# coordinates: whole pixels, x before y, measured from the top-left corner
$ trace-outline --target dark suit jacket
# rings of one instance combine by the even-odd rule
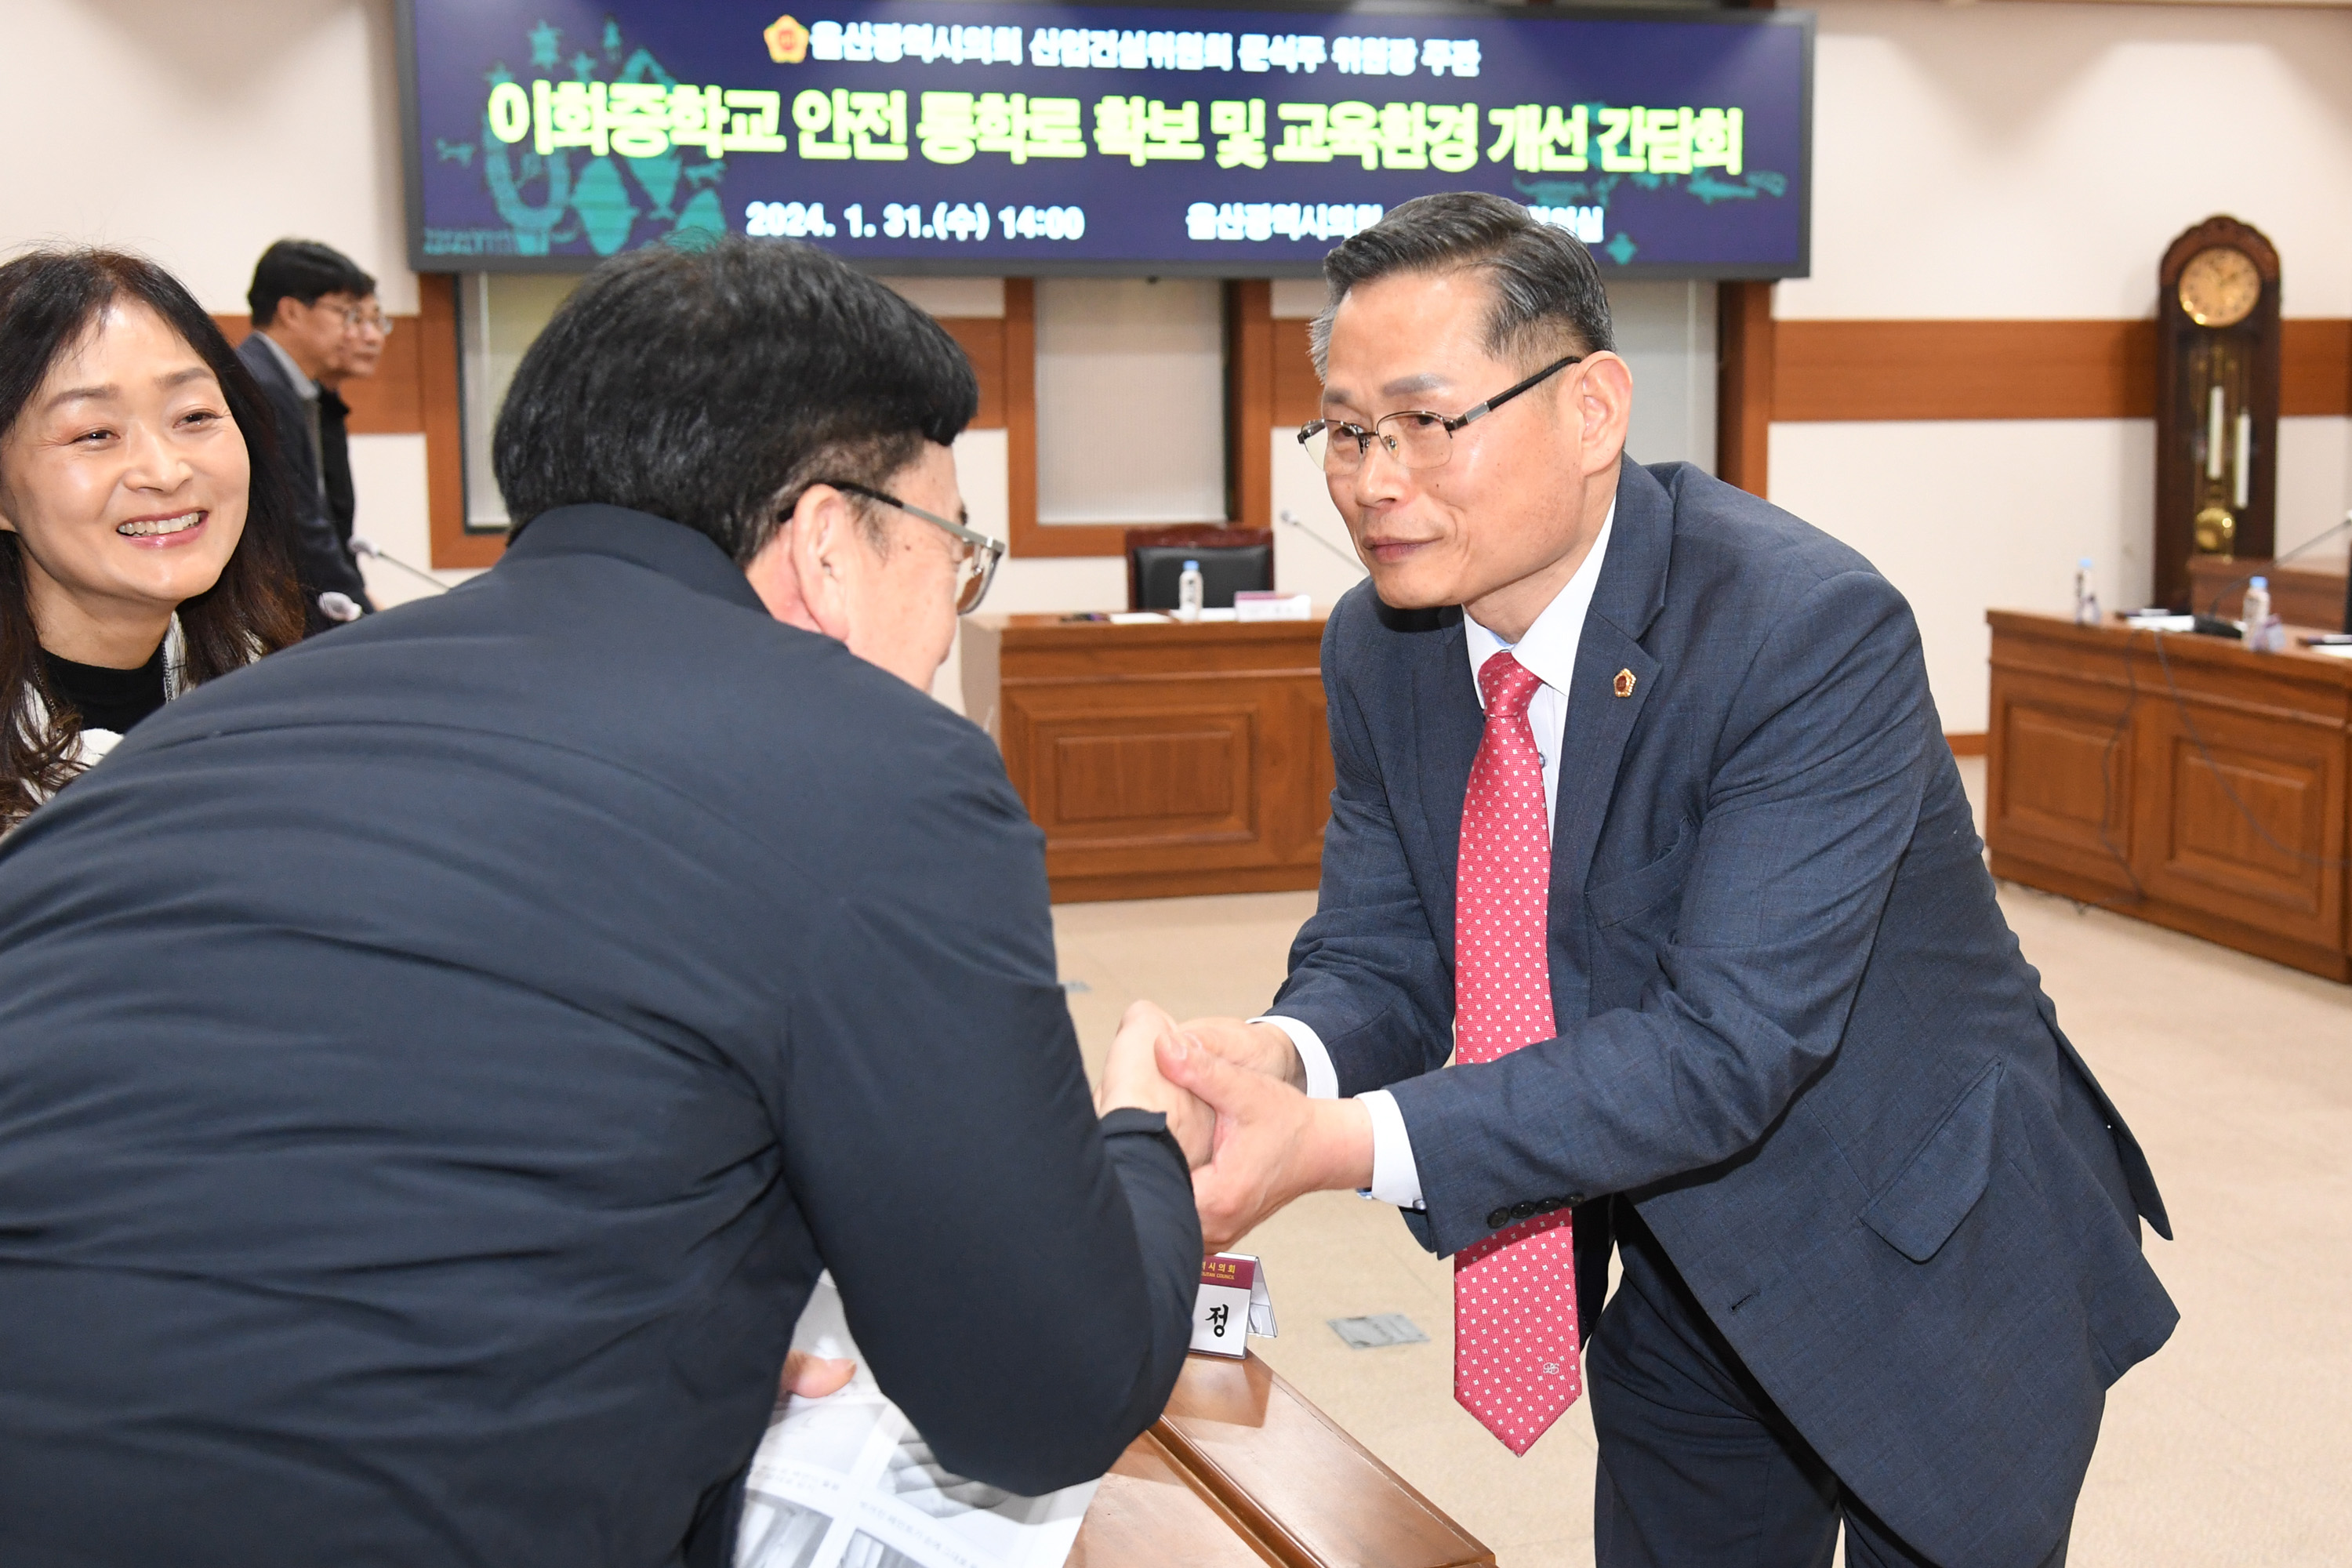
[[[1450,1068],[1455,868],[1465,789],[1483,726],[1458,613],[1400,616],[1359,587],[1330,618],[1323,659],[1337,774],[1318,912],[1301,932],[1275,1011],[1310,1024],[1329,1047],[1343,1094],[1391,1086],[1411,1136],[1428,1212],[1409,1217],[1426,1244],[1448,1255],[1517,1220],[1513,1205],[1581,1203],[1579,1277],[1588,1314],[1607,1261],[1603,1194],[1628,1194],[1711,1316],[1777,1403],[1858,1496],[1916,1548],[1951,1564],[2039,1563],[2064,1536],[2109,1384],[2166,1340],[2178,1315],[2140,1252],[2135,1210],[2169,1235],[2140,1149],[2066,1038],[1998,908],[1959,779],[1930,700],[1915,622],[1903,598],[1853,550],[1690,466],[1627,464],[1570,697],[1553,846],[1549,960],[1559,1037],[1484,1066]]]
[[[580,506],[540,516],[482,578],[208,683],[159,713],[0,846],[0,1555],[11,1568],[90,1563],[618,1565],[730,1561],[736,1483],[762,1432],[791,1331],[821,1268],[830,1268],[869,1364],[951,1469],[1028,1493],[1099,1475],[1162,1407],[1186,1346],[1201,1247],[1187,1171],[1157,1115],[1095,1116],[1056,970],[1041,840],[982,731],[829,639],[780,625],[704,536],[641,513]]]
[[[360,567],[348,547],[349,521],[339,531],[329,506],[319,459],[309,440],[309,416],[303,401],[257,331],[241,342],[235,351],[260,384],[273,414],[278,449],[284,463],[295,507],[291,543],[309,630],[315,633],[339,624],[324,617],[318,606],[319,595],[331,591],[343,593],[364,609],[373,607]],[[334,434],[341,439],[340,420]],[[348,458],[343,471],[348,484]]]

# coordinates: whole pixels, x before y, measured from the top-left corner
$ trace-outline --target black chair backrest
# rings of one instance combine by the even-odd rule
[[[1184,544],[1145,544],[1130,549],[1131,575],[1138,588],[1136,609],[1173,610],[1179,606],[1181,576],[1187,561],[1197,561],[1203,579],[1203,607],[1232,608],[1237,591],[1270,591],[1273,586],[1272,545],[1208,546]]]

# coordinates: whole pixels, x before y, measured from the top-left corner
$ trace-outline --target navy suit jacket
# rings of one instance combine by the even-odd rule
[[[331,510],[320,464],[308,437],[308,414],[303,401],[257,330],[240,342],[236,352],[260,386],[272,412],[276,437],[294,506],[291,547],[309,629],[314,634],[337,624],[326,618],[318,606],[319,595],[331,591],[343,593],[363,609],[373,609],[363,576],[348,545],[351,525],[339,526]],[[322,427],[322,440],[344,438],[339,422],[331,432]]]
[[[12,1568],[164,1563],[194,1568],[354,1563],[629,1568],[731,1562],[738,1482],[765,1427],[790,1335],[821,1268],[832,1270],[866,1363],[951,1470],[1030,1494],[1099,1475],[1161,1410],[1184,1358],[1201,1239],[1185,1162],[1156,1114],[1095,1114],[1056,968],[1042,842],[983,732],[831,639],[778,624],[730,559],[701,533],[636,511],[583,505],[538,516],[492,570],[456,591],[319,637],[173,701],[0,845],[0,1562]]]
[[[1550,889],[1549,978],[1560,1034],[1487,1065],[1453,1067],[1454,877],[1465,790],[1483,727],[1458,612],[1397,614],[1362,585],[1334,611],[1322,650],[1337,778],[1318,913],[1299,934],[1276,1011],[1319,1032],[1345,1094],[1389,1087],[1409,1129],[1427,1210],[1406,1217],[1434,1251],[1452,1254],[1540,1206],[1580,1204],[1580,1296],[1593,1312],[1607,1256],[1604,1194],[1626,1194],[1764,1388],[1864,1503],[1938,1563],[2038,1564],[2064,1537],[2110,1383],[2167,1339],[2178,1314],[2141,1253],[2136,1213],[2168,1237],[2159,1195],[2137,1144],[2070,1043],[1999,910],[1958,775],[1930,699],[1916,625],[1904,598],[1854,551],[1693,467],[1622,465],[1613,532],[1580,643],[1561,752]]]

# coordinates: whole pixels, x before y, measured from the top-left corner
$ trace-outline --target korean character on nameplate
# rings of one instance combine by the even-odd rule
[[[1238,1359],[1246,1355],[1246,1337],[1277,1337],[1277,1330],[1264,1268],[1259,1258],[1249,1255],[1216,1254],[1203,1259],[1189,1350]],[[1222,237],[1240,238],[1238,213],[1234,233]]]
[[[1219,168],[1246,167],[1263,170],[1268,162],[1265,142],[1265,101],[1262,99],[1213,101],[1210,106],[1211,132],[1218,137],[1215,159]]]

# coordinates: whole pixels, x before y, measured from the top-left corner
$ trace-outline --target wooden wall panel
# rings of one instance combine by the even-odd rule
[[[1776,322],[1771,416],[1775,421],[1940,420],[2152,417],[2154,410],[2154,333],[2151,322],[2116,321],[1782,321]]]
[[[466,506],[456,276],[426,273],[419,277],[420,304],[418,378],[426,445],[428,500],[432,567],[461,569],[493,566],[504,550],[505,531],[470,532],[465,528]]]
[[[2352,416],[2352,320],[2290,319],[2282,321],[2282,374],[2280,416]]]
[[[1718,284],[1717,411],[1717,476],[1759,498],[1768,495],[1769,425],[1775,416],[1774,389],[1776,324],[1771,316],[1773,285],[1768,281],[1730,281]]]
[[[976,429],[1006,428],[1006,321],[1003,317],[944,318],[936,319],[956,340],[972,363],[980,392],[979,408],[969,428]]]
[[[1271,284],[1265,279],[1229,280],[1224,287],[1226,333],[1226,506],[1228,520],[1241,528],[1265,529],[1273,527],[1271,453],[1266,433],[1273,422],[1276,342],[1271,308]]]
[[[2150,321],[1780,321],[1773,322],[1769,418],[1787,422],[2153,417],[2155,384],[2155,332]],[[2352,321],[2305,318],[2283,323],[2282,414],[2289,416],[2352,416]],[[1718,397],[1727,452],[1736,407],[1753,416],[1753,392],[1737,393],[1727,378]],[[1729,289],[1727,284],[1723,330],[1727,377],[1735,350]]]
[[[1297,427],[1319,416],[1322,382],[1315,371],[1310,344],[1309,321],[1297,319],[1279,319],[1272,321],[1272,421],[1276,427]]]

